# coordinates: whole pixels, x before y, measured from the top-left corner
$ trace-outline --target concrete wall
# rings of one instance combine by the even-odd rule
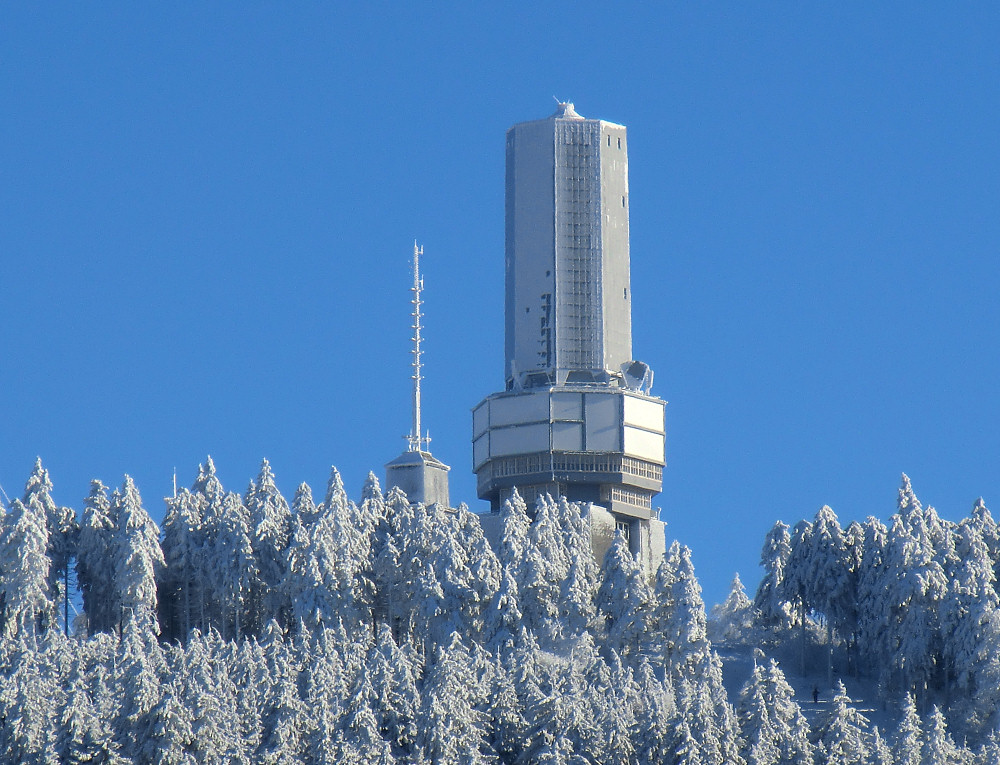
[[[656,519],[632,521],[630,532],[630,550],[650,578],[654,576],[666,551],[665,524]],[[612,544],[616,530],[616,517],[601,506],[591,504],[590,509],[592,543],[595,555],[600,562]]]

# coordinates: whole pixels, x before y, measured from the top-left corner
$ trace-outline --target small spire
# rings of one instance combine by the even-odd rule
[[[557,111],[550,117],[554,119],[576,119],[581,120],[585,119],[575,111],[574,104],[568,101],[560,101],[555,98],[557,105]]]

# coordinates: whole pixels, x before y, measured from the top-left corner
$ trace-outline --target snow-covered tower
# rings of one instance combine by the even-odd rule
[[[497,511],[515,486],[529,503],[542,492],[604,507],[638,552],[649,535],[651,521],[663,536],[651,500],[661,490],[664,461],[664,401],[651,395],[652,371],[632,356],[630,290],[627,137],[624,125],[579,116],[571,103],[560,103],[551,118],[517,124],[506,132],[505,391],[489,396],[473,410],[473,460],[480,494]]]
[[[429,450],[430,434],[423,430],[421,419],[422,343],[422,303],[423,279],[420,273],[420,259],[424,250],[414,242],[412,266],[413,273],[412,300],[412,369],[412,430],[405,438],[409,446],[400,456],[386,464],[386,488],[398,487],[403,490],[412,503],[449,505],[449,491],[448,472],[451,468],[434,457]]]

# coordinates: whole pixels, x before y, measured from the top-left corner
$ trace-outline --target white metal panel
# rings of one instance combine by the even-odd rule
[[[564,392],[551,394],[551,408],[553,420],[583,420],[583,395],[580,393],[572,393]]]
[[[489,426],[489,416],[490,402],[487,400],[480,403],[473,411],[473,438],[475,439],[485,433]]]
[[[553,424],[552,441],[552,448],[556,451],[582,451],[584,448],[583,427],[583,423],[565,422],[557,422]]]
[[[624,421],[626,425],[632,425],[662,433],[664,429],[664,407],[662,402],[648,400],[624,394]]]
[[[511,396],[495,398],[491,401],[490,412],[491,426],[495,427],[500,426],[534,422],[547,422],[549,417],[548,404],[548,395],[546,391],[535,393],[525,393]]]
[[[624,452],[628,455],[636,457],[660,464],[664,463],[664,438],[662,434],[654,433],[627,426],[624,429]]]
[[[488,460],[490,456],[489,451],[489,446],[490,440],[489,433],[485,433],[473,441],[473,452],[474,470],[477,470],[484,462]]]
[[[616,451],[621,449],[620,416],[620,394],[595,394],[587,393],[585,397],[586,443],[586,451]]]
[[[549,450],[549,427],[547,423],[534,424],[502,428],[491,430],[490,439],[490,452],[492,457],[516,454],[524,454]]]

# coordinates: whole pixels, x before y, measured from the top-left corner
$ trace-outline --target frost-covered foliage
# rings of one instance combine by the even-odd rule
[[[225,491],[209,458],[191,487],[169,499],[161,533],[130,477],[114,492],[94,481],[79,523],[51,500],[51,481],[38,462],[25,495],[0,511],[0,762],[201,763],[634,763],[760,765],[766,763],[889,762],[895,750],[925,762],[974,761],[948,732],[943,714],[905,717],[898,740],[884,742],[840,693],[822,725],[811,731],[777,663],[758,664],[735,709],[729,702],[689,549],[673,543],[653,578],[647,577],[619,536],[601,563],[593,557],[587,513],[575,503],[544,497],[530,510],[516,493],[503,509],[496,553],[469,509],[411,504],[398,488],[385,493],[370,474],[356,503],[334,469],[321,503],[303,483],[288,503],[266,461],[244,496]],[[944,593],[963,606],[937,617],[955,632],[989,630],[993,611],[974,608],[995,579],[977,551],[998,549],[986,507],[978,507],[968,529],[927,528],[928,538],[953,540],[954,557],[939,564],[954,576]],[[833,512],[798,535],[833,561],[865,560],[840,553],[838,539],[888,546],[891,535],[852,529],[838,536]],[[778,596],[795,557],[788,531],[772,535],[771,622],[793,619],[796,611]],[[991,653],[948,649],[952,666],[970,668],[954,677],[954,688],[980,694],[993,666]],[[726,642],[752,634],[747,619],[753,608],[737,577],[730,597],[717,612]],[[84,610],[67,636],[70,570],[74,561]],[[846,620],[842,593],[828,598],[806,582],[800,590]],[[988,737],[977,753],[987,763],[1000,747]],[[932,572],[935,558],[913,553]]]
[[[800,709],[794,700],[792,690],[776,662],[772,660],[768,665],[756,664],[751,677],[742,688],[737,712],[742,738],[742,753],[748,765],[774,765],[781,763],[800,765],[808,765],[813,762],[813,747],[809,740],[809,727]]]
[[[996,574],[1000,564],[1000,532],[981,498],[976,502],[969,517],[957,523],[942,519],[933,508],[921,505],[907,476],[903,475],[895,513],[887,525],[874,518],[842,529],[832,509],[823,506],[812,521],[800,521],[789,535],[786,525],[778,523],[765,540],[761,558],[764,575],[754,599],[754,619],[763,643],[797,640],[801,627],[803,657],[808,623],[810,636],[824,632],[831,681],[835,647],[840,651],[843,669],[878,682],[882,696],[892,704],[909,695],[915,707],[926,711],[938,703],[966,734],[978,739],[1000,724],[1000,603]],[[915,712],[904,717],[904,742],[894,755],[900,761],[917,762],[920,734]],[[940,735],[942,750],[949,745]]]
[[[729,594],[724,602],[713,607],[711,612],[709,624],[709,636],[714,643],[746,641],[752,635],[753,627],[753,604],[749,599],[738,572],[732,581]]]

